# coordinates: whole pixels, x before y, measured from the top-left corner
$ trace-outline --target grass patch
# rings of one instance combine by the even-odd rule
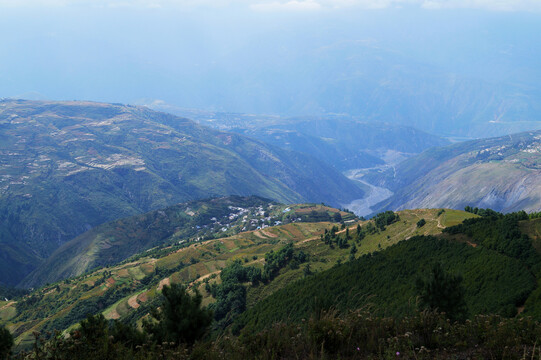
[[[462,211],[449,209],[445,209],[445,212],[441,215],[441,224],[446,227],[454,226],[460,224],[464,220],[468,218],[472,218],[477,217],[479,216],[474,214]]]
[[[8,321],[16,316],[17,312],[15,306],[9,306],[1,310],[0,311],[0,320],[4,321]],[[0,308],[2,305],[3,304],[0,304]]]

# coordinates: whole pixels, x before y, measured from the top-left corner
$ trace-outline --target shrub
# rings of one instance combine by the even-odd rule
[[[0,325],[0,359],[3,360],[3,359],[7,359],[10,353],[14,343],[13,338],[11,334],[7,329]]]

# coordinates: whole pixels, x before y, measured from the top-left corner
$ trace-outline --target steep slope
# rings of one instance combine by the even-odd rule
[[[288,285],[256,304],[238,319],[238,326],[245,327],[247,333],[265,328],[277,321],[298,321],[317,315],[322,310],[346,311],[366,307],[373,313],[396,316],[408,316],[416,306],[416,283],[419,278],[425,277],[433,263],[440,263],[447,271],[463,276],[464,298],[470,316],[478,314],[499,314],[506,317],[513,317],[519,314],[540,318],[541,310],[539,279],[541,275],[541,256],[536,247],[537,239],[532,239],[527,236],[539,227],[539,219],[530,219],[524,211],[503,215],[492,211],[481,217],[470,218],[455,226],[446,227],[440,236],[416,236],[396,244],[380,252],[371,254]]]
[[[418,156],[411,158],[384,172],[374,172],[363,178],[370,182],[388,188],[394,192],[393,196],[377,205],[375,209],[399,209],[417,207],[445,207],[461,209],[468,205],[475,207],[490,208],[498,211],[509,212],[523,209],[527,211],[539,211],[541,207],[541,139],[541,130],[511,135],[503,137],[478,140],[455,144],[441,148],[428,150]]]
[[[138,107],[85,102],[44,102],[5,100],[0,102],[0,225],[1,243],[7,258],[0,278],[0,282],[15,284],[32,268],[62,244],[94,226],[117,218],[132,215],[184,201],[218,195],[258,195],[284,202],[323,201],[333,204],[345,203],[350,199],[362,197],[363,193],[359,187],[332,168],[308,156],[279,149],[245,137],[212,130],[188,120]]]
[[[439,262],[445,264],[447,271],[463,274],[466,287],[465,299],[468,307],[473,314],[486,313],[497,313],[512,316],[516,313],[515,304],[523,304],[528,294],[533,291],[536,285],[536,280],[527,267],[520,261],[483,248],[475,248],[463,243],[451,242],[433,237],[416,237],[391,247],[373,256],[367,256],[331,269],[283,288],[259,303],[245,313],[239,321],[247,333],[263,329],[278,321],[299,321],[308,318],[318,310],[333,309],[343,311],[371,306],[372,311],[384,315],[400,316],[415,308],[415,284],[416,278],[428,273],[432,263]]]

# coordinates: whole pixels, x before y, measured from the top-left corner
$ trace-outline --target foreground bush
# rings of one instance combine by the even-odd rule
[[[122,340],[121,335],[99,330],[89,339],[81,330],[78,335],[66,339],[59,335],[48,341],[43,341],[38,337],[33,351],[18,355],[17,359],[128,359],[132,360],[157,359],[229,359],[234,360],[265,359],[541,359],[541,324],[528,318],[503,318],[495,315],[475,317],[462,323],[449,321],[445,315],[427,310],[401,319],[373,316],[369,311],[355,311],[340,317],[336,312],[322,313],[298,324],[278,323],[260,332],[235,336],[222,336],[217,339],[197,342],[193,345],[166,343],[147,342],[135,346]],[[86,326],[101,326],[99,319]]]
[[[357,311],[340,318],[331,312],[323,314],[320,318],[312,318],[299,325],[278,323],[270,328],[255,334],[245,334],[239,337],[224,337],[211,343],[200,344],[192,350],[192,359],[442,359],[541,359],[541,352],[539,347],[541,334],[541,324],[528,318],[510,319],[497,316],[477,316],[462,323],[457,322],[453,323],[443,314],[427,310],[410,317],[399,319],[372,316],[369,312]]]
[[[11,349],[13,346],[13,338],[11,334],[7,329],[2,326],[0,326],[0,360],[4,360],[5,359],[10,355]]]

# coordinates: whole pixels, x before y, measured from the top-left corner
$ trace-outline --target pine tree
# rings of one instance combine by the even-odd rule
[[[307,263],[303,270],[304,275],[305,277],[311,275],[312,273],[311,266],[310,268],[310,263]]]
[[[465,292],[462,283],[462,276],[449,274],[444,271],[440,263],[437,263],[433,266],[429,280],[418,279],[416,285],[421,302],[422,307],[445,312],[449,319],[454,320],[464,320],[467,316],[467,309],[464,297]]]
[[[357,245],[353,244],[350,250],[349,260],[351,261],[355,260],[355,255],[357,252],[358,251],[356,246]]]
[[[171,286],[164,286],[162,291],[163,297],[161,311],[155,311],[151,314],[159,322],[145,322],[144,327],[151,334],[158,343],[164,342],[168,342],[192,344],[197,340],[203,337],[207,331],[212,321],[213,316],[211,311],[206,308],[201,308],[202,297],[196,289],[194,296],[190,296],[182,285],[175,284],[171,284]]]
[[[11,334],[7,329],[0,325],[0,360],[8,359],[8,355],[9,356],[14,343],[13,338]]]

